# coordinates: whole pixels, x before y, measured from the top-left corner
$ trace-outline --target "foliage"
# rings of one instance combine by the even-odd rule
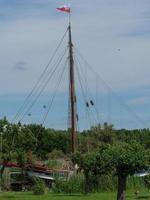
[[[54,149],[53,151],[48,154],[48,159],[61,159],[66,157],[62,150],[58,150]]]
[[[92,191],[95,192],[102,192],[106,191],[108,192],[112,191],[116,191],[117,186],[117,182],[116,177],[115,178],[112,174],[108,173],[110,174],[105,174],[98,176],[93,176],[93,179],[91,179],[92,187]]]
[[[80,170],[84,173],[86,186],[89,191],[93,191],[94,186],[95,191],[109,190],[113,189],[112,182],[115,180],[111,177],[114,172],[119,178],[119,175],[126,178],[133,175],[137,171],[145,169],[149,166],[149,155],[148,151],[150,148],[150,130],[148,129],[124,130],[126,129],[117,130],[111,125],[106,123],[92,127],[88,130],[83,131],[77,136],[78,142],[79,152],[72,156],[72,161],[78,164]],[[3,142],[3,146],[1,154],[1,163],[7,163],[8,161],[17,162],[22,169],[23,169],[26,163],[34,163],[35,158],[43,163],[48,159],[46,165],[52,168],[59,164],[58,158],[68,157],[70,137],[67,131],[48,129],[41,125],[35,124],[25,125],[20,123],[14,124],[9,123],[6,118],[0,120],[0,131],[2,134]],[[3,173],[4,168],[1,168],[1,176]],[[129,179],[130,188],[132,184]],[[104,187],[100,186],[102,182]]]
[[[112,165],[112,164],[110,161],[110,155],[107,151],[107,145],[101,145],[103,146],[99,147],[98,151],[90,153],[82,154],[81,154],[78,152],[73,155],[72,154],[72,159],[73,163],[78,165],[79,166],[79,170],[83,170],[83,171],[85,178],[85,193],[92,191],[93,187],[91,183],[91,178],[93,177],[96,181],[97,176],[100,175],[107,174],[110,172]]]
[[[44,182],[39,178],[34,178],[33,181],[34,181],[33,194],[36,195],[44,195],[46,191],[46,188]]]
[[[117,175],[121,175],[120,174],[124,176],[132,175],[137,172],[144,169],[148,169],[148,168],[150,164],[150,160],[149,151],[146,151],[142,145],[135,143],[130,144],[128,143],[119,143],[114,145],[109,148],[110,152],[110,154],[112,157],[111,163],[115,166],[116,172]]]
[[[125,189],[130,190],[132,190],[139,191],[139,190],[147,188],[147,185],[146,187],[144,177],[129,176],[127,180],[127,188]]]
[[[79,147],[80,152],[84,153],[95,150],[95,149],[99,148],[99,146],[107,144],[113,144],[116,139],[115,131],[113,127],[113,125],[110,125],[106,123],[105,123],[102,125],[98,124],[97,126],[94,126],[90,128],[90,130],[83,131],[80,137],[79,138],[80,142]]]
[[[53,187],[53,192],[58,193],[64,193],[68,194],[79,193],[83,193],[84,189],[83,184],[84,186],[84,179],[82,175],[79,175],[75,176],[69,177],[71,178],[67,181],[62,179],[56,179],[55,185]]]
[[[148,175],[144,177],[144,181],[145,185],[146,188],[150,189],[150,175]]]
[[[58,160],[48,160],[45,162],[45,166],[46,166],[51,169],[56,169],[61,167],[62,165],[62,163]]]
[[[130,144],[128,143],[121,143],[113,145],[109,148],[111,157],[111,159],[110,161],[115,168],[116,172],[116,174],[118,177],[118,189],[117,200],[124,200],[125,198],[125,193],[127,181],[127,178],[130,174],[130,176],[137,172],[144,169],[148,169],[150,162],[149,152],[148,151],[144,149],[144,147],[139,144],[135,143]]]
[[[23,172],[25,165],[27,161],[27,157],[25,151],[21,149],[18,149],[17,152],[16,158],[18,166],[22,169],[22,173]]]

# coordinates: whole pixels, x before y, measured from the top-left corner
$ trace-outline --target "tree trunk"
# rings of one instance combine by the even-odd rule
[[[126,188],[127,176],[123,176],[119,174],[118,177],[118,187],[117,200],[125,200],[125,194]]]
[[[2,182],[3,174],[5,169],[5,165],[2,165],[0,172],[0,193],[2,190]]]
[[[2,181],[3,175],[5,168],[8,163],[10,159],[5,159],[7,160],[3,161],[1,165],[2,165],[1,169],[0,170],[0,190],[2,187]]]
[[[0,172],[0,173],[1,179],[3,174],[3,173],[5,169],[5,165],[2,165]]]

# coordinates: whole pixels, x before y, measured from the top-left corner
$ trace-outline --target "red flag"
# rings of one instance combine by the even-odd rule
[[[70,13],[71,12],[71,8],[67,6],[63,5],[65,6],[62,6],[56,9],[62,12]]]

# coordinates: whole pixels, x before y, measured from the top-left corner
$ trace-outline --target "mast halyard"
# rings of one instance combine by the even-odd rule
[[[70,92],[69,90],[70,94],[70,98],[71,114],[71,150],[73,154],[76,150],[76,109],[75,102],[76,104],[75,89],[75,84],[74,71],[74,67],[73,50],[72,38],[71,31],[71,25],[69,22],[69,28],[68,26],[69,34],[69,82],[70,88],[69,86]]]

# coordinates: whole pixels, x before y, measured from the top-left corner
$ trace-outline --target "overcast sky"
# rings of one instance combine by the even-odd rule
[[[121,99],[129,108],[134,113],[139,117],[142,123],[138,122],[132,126],[132,123],[127,114],[123,127],[144,127],[142,126],[150,127],[150,64],[150,0],[84,0],[70,0],[72,11],[72,32],[74,44],[80,51],[93,68],[117,94]],[[0,0],[0,65],[1,69],[0,78],[0,115],[2,118],[5,114],[11,120],[19,107],[23,101],[23,99],[30,90],[36,81],[63,34],[67,26],[68,19],[66,14],[57,12],[55,8],[68,2],[64,0]],[[101,106],[98,107],[102,116],[105,116],[104,110],[100,110]],[[115,110],[119,104],[114,103],[113,109]],[[51,94],[51,86],[47,90]],[[117,120],[120,120],[121,116],[117,115]],[[61,92],[65,92],[65,86]],[[36,121],[36,116],[32,121]],[[107,119],[103,119],[105,122]]]

